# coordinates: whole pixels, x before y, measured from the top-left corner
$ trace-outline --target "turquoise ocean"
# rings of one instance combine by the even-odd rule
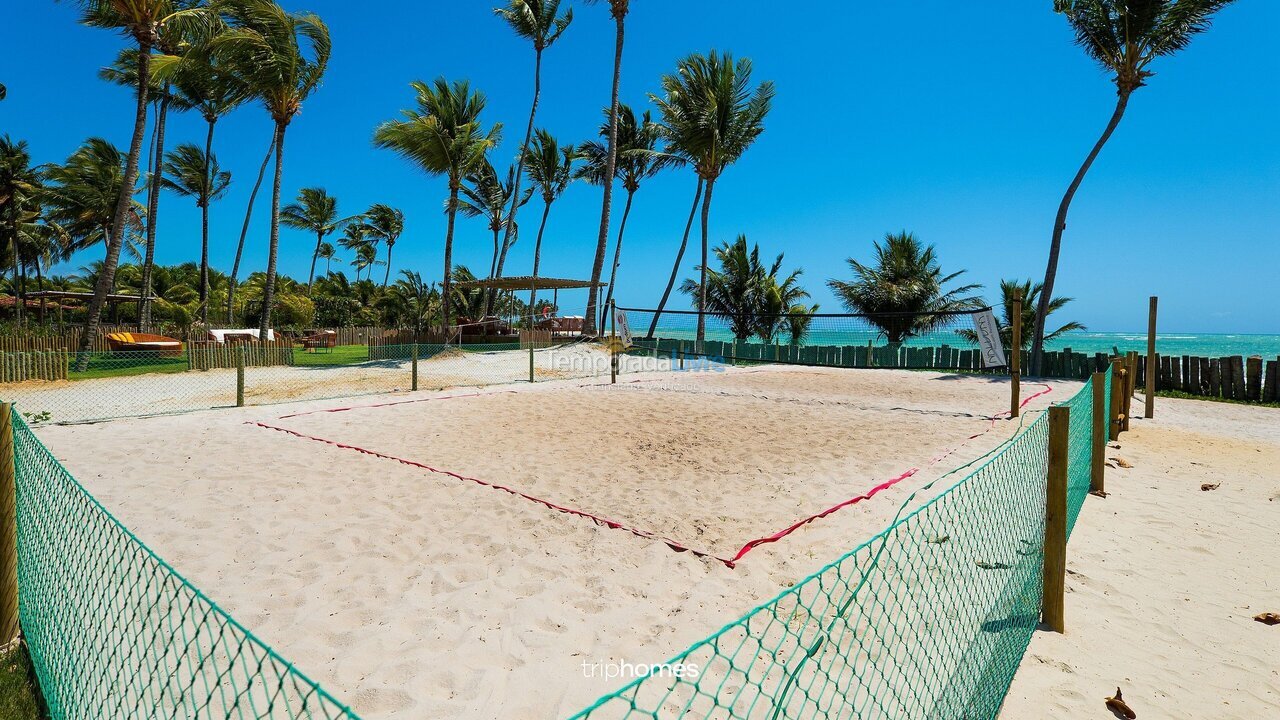
[[[1181,355],[1206,357],[1245,356],[1257,355],[1265,358],[1280,358],[1280,334],[1202,333],[1157,333],[1157,352],[1166,355]],[[1086,354],[1110,353],[1114,350],[1146,352],[1147,336],[1145,332],[1086,332],[1066,333],[1046,346],[1051,350],[1068,349]],[[814,329],[804,340],[804,345],[882,345],[884,341],[875,332]],[[970,347],[969,342],[947,331],[936,331],[926,336],[909,340],[905,345],[922,347],[948,344],[954,347]],[[692,339],[695,335],[691,327],[665,327],[660,325],[657,331],[659,337],[678,339]],[[711,340],[730,341],[734,338],[727,329],[709,324],[706,337]]]

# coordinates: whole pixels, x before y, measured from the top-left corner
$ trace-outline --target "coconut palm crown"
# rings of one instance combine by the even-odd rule
[[[970,284],[948,289],[949,285],[966,271],[943,274],[933,245],[925,246],[912,234],[905,231],[897,234],[887,234],[882,242],[875,243],[875,261],[871,264],[865,264],[853,258],[847,260],[855,278],[850,281],[832,279],[826,284],[849,311],[866,316],[867,320],[878,327],[889,343],[896,344],[937,327],[948,321],[945,313],[978,308],[982,306],[981,298],[968,294],[982,287],[978,284]]]

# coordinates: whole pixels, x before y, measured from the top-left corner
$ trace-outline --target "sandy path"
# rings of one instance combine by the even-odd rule
[[[1066,635],[1037,632],[1015,680],[1001,717],[1110,718],[1102,700],[1119,686],[1139,718],[1236,718],[1243,720],[1280,717],[1280,626],[1268,627],[1250,619],[1261,611],[1280,612],[1280,575],[1276,554],[1280,538],[1280,410],[1187,400],[1159,399],[1155,420],[1134,420],[1133,428],[1107,456],[1123,458],[1135,467],[1108,469],[1108,499],[1088,497],[1068,549]],[[1222,483],[1217,490],[1201,492],[1201,483]],[[1135,402],[1135,416],[1141,417],[1141,402]]]
[[[38,433],[78,478],[143,539],[251,629],[367,718],[539,718],[569,715],[622,683],[584,675],[582,664],[604,661],[655,662],[669,657],[838,556],[883,527],[912,487],[995,444],[1015,428],[1007,421],[921,475],[753,552],[736,570],[501,493],[341,449],[303,441],[245,423],[338,404],[327,400],[283,407],[233,409],[87,425],[42,427]],[[861,456],[849,446],[884,441],[884,433],[862,438],[829,418],[854,406],[893,408],[911,400],[945,413],[981,415],[1007,406],[1007,384],[991,379],[899,371],[781,370],[653,376],[655,383],[565,392],[582,381],[509,386],[541,402],[518,404],[521,413],[544,413],[541,426],[556,438],[585,436],[593,444],[610,435],[607,428],[562,427],[557,420],[604,404],[582,400],[590,394],[649,413],[622,435],[632,450],[651,437],[678,438],[678,431],[659,428],[663,405],[676,405],[703,418],[699,448],[715,453],[713,439],[758,446],[734,467],[745,476],[753,469],[801,471],[796,459],[767,449],[774,444],[837,464]],[[524,423],[519,414],[465,413],[488,406],[457,403],[437,429],[479,435],[467,447],[499,446]],[[887,422],[901,422],[893,442],[916,449],[902,464],[927,463],[944,440],[933,414],[881,410]],[[690,525],[706,513],[703,507],[672,501],[677,495],[652,486],[628,509],[648,519],[683,512]],[[437,425],[406,414],[397,424],[372,414],[365,424],[386,440],[405,441]],[[659,448],[643,453],[652,478],[670,477],[698,459]],[[741,493],[733,517],[775,513],[766,494]],[[514,456],[492,453],[472,466],[493,476],[511,470]],[[804,426],[804,448],[785,438],[787,423],[759,422],[762,412]],[[1067,385],[1033,404],[1070,397]],[[982,423],[976,418],[952,418],[956,429]],[[566,470],[596,467],[577,456]],[[866,454],[862,461],[900,464]]]

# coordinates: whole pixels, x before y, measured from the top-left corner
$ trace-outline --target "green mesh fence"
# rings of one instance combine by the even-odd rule
[[[903,517],[916,496],[912,494],[890,527],[834,562],[640,678],[574,716],[574,720],[661,718],[807,719],[812,718],[928,718],[965,720],[995,717],[1037,623],[1041,606],[1046,473],[1049,418],[1042,413],[1020,434],[978,463],[965,477]],[[1088,491],[1092,392],[1088,383],[1071,401],[1069,490],[1072,524]]]
[[[19,607],[22,629],[51,718],[356,718],[353,713],[264,644],[170,567],[110,514],[57,462],[20,417],[13,417],[17,500]]]
[[[522,382],[609,376],[608,354],[600,343],[573,342],[534,348],[532,369],[528,350],[515,342],[502,344],[426,345],[354,345],[308,351],[301,348],[259,347],[182,349],[180,353],[166,354],[151,351],[72,353],[58,352],[6,353],[24,372],[7,381],[0,377],[0,399],[18,404],[31,422],[70,423],[185,412],[238,405],[257,405],[407,391],[415,387],[426,390]],[[242,364],[244,385],[240,393],[238,366]],[[665,360],[648,358],[655,368]],[[631,371],[642,369],[633,358]]]

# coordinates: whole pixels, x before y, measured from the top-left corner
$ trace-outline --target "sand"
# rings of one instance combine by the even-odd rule
[[[1268,627],[1251,619],[1260,612],[1280,612],[1280,409],[1159,398],[1154,420],[1141,420],[1142,404],[1136,401],[1132,429],[1107,454],[1134,466],[1107,470],[1107,498],[1088,497],[1069,545],[1066,587],[1066,634],[1037,632],[1017,674],[1002,713],[1003,718],[1109,718],[1103,700],[1121,686],[1124,698],[1140,718],[1238,718],[1242,720],[1280,717],[1280,626]],[[1201,491],[1204,484],[1221,484],[1216,490]]]
[[[772,368],[719,372],[626,374],[618,385],[586,387],[580,380],[489,387],[472,397],[285,418],[309,410],[466,394],[478,391],[400,393],[344,402],[323,401],[43,428],[38,433],[76,476],[146,542],[257,634],[366,718],[536,718],[568,716],[623,683],[584,675],[583,662],[659,663],[844,553],[886,525],[910,490],[997,445],[1017,424],[987,417],[1008,407],[1006,380],[908,371]],[[754,549],[735,568],[467,481],[248,424],[272,423],[353,440],[564,503],[581,505],[720,554],[914,467],[919,472],[870,499],[803,527],[783,540]],[[1032,401],[1031,410],[1070,396],[1079,383],[1054,383],[1053,392]]]

